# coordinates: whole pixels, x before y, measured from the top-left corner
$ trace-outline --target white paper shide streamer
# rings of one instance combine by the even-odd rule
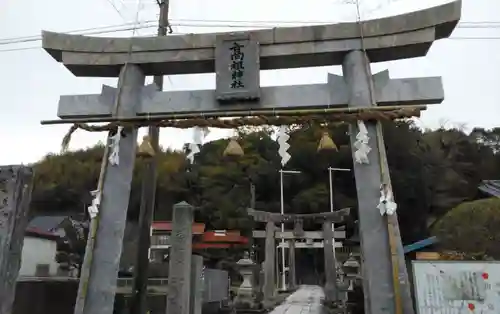
[[[111,152],[108,159],[110,164],[114,166],[119,164],[119,146],[123,129],[123,126],[118,126],[116,134],[111,137],[111,142],[110,144]]]
[[[95,218],[98,214],[101,201],[101,191],[99,190],[95,190],[90,192],[91,196],[93,197],[91,205],[88,208],[88,212],[91,219]]]
[[[282,125],[279,129],[277,136],[277,141],[279,145],[279,148],[278,153],[281,158],[281,162],[282,166],[285,166],[287,162],[291,159],[291,155],[286,151],[290,148],[290,146],[287,141],[288,141],[290,137],[287,133],[287,127]]]
[[[378,206],[376,207],[380,210],[380,214],[382,215],[386,214],[387,215],[392,215],[396,212],[397,208],[397,205],[394,200],[392,189],[384,185],[382,185],[380,191],[381,194]]]
[[[194,127],[193,130],[193,140],[189,145],[189,153],[187,157],[191,164],[194,162],[194,156],[200,152],[200,147],[201,145],[202,147],[204,138],[208,135],[209,131],[208,128]]]
[[[359,131],[356,136],[356,140],[354,144],[356,150],[354,156],[356,162],[362,164],[369,164],[368,155],[371,149],[368,143],[369,139],[368,132],[365,123],[360,120],[357,122]]]

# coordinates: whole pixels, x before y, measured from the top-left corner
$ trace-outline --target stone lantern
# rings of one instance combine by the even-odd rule
[[[238,267],[240,273],[243,278],[243,281],[239,288],[238,287],[237,295],[234,302],[236,307],[253,308],[255,304],[254,299],[254,284],[253,279],[254,273],[254,269],[256,265],[250,258],[248,252],[244,252],[244,257],[237,262]]]
[[[343,268],[347,277],[357,276],[359,272],[360,264],[356,259],[354,256],[350,255],[348,259],[343,263]]]
[[[347,278],[349,282],[349,286],[348,290],[351,291],[353,290],[353,285],[356,280],[359,277],[360,265],[359,261],[352,255],[350,255],[348,259],[343,263],[343,271],[344,269],[346,280]]]

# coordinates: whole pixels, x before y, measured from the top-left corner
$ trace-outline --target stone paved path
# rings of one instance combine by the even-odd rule
[[[322,300],[324,299],[324,293],[322,288],[318,286],[301,286],[300,288],[286,299],[285,302],[280,305],[270,312],[270,314],[322,314],[323,312]]]

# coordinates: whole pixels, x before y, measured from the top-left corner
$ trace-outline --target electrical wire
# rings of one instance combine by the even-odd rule
[[[337,22],[329,21],[264,21],[208,20],[171,20],[171,25],[181,27],[212,28],[212,27],[223,28],[244,28],[248,27],[255,28],[269,28],[281,26],[277,24],[293,24],[293,26],[298,26],[306,24],[316,25],[319,24],[333,24]],[[95,35],[133,30],[131,26],[136,24],[129,22],[128,23],[99,27],[66,31],[62,33],[85,35]],[[471,22],[460,22],[456,28],[467,29],[500,29],[500,21],[475,21]],[[0,38],[0,45],[15,44],[42,41],[41,35],[28,36],[5,38]],[[136,29],[143,29],[157,27],[157,21],[153,20],[145,20],[138,23]]]
[[[119,24],[106,26],[96,27],[66,31],[65,33],[71,34],[78,33],[83,33],[95,31],[104,31],[108,30],[113,32],[114,28],[133,25],[136,23],[132,22],[126,22],[128,23],[123,23]],[[0,43],[7,41],[21,40],[26,39],[32,39],[34,38],[41,39],[41,35],[32,35],[30,36],[20,36],[16,37],[4,38],[0,39]],[[140,21],[138,24],[140,25],[155,22],[154,20],[148,20],[144,21]]]
[[[125,18],[120,10],[115,4],[113,0],[106,0],[113,8],[123,20],[126,20],[126,18]],[[123,3],[122,4],[123,6]]]
[[[140,29],[144,29],[156,27],[158,26],[154,25],[144,25],[134,28],[132,25],[127,27],[115,29],[107,29],[90,31],[82,32],[74,35],[96,35],[103,34],[120,32]],[[37,36],[39,37],[28,38],[17,40],[8,41],[2,42],[0,39],[0,46],[15,44],[27,43],[30,42],[37,42],[42,40],[41,36]],[[74,32],[68,32],[71,33],[76,33]]]
[[[500,36],[496,37],[495,36],[487,37],[488,36],[468,37],[461,36],[457,37],[453,37],[445,38],[445,40],[480,40],[487,41],[496,40],[500,40]],[[38,49],[42,49],[42,47],[40,46],[33,46],[29,47],[24,47],[14,48],[4,49],[0,49],[0,53],[5,52],[25,51]],[[190,33],[174,32],[173,31],[172,35],[185,35]],[[153,34],[150,35],[153,36]]]

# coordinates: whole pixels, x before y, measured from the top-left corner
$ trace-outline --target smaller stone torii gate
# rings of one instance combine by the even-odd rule
[[[330,212],[310,214],[287,214],[273,213],[251,209],[247,210],[248,214],[256,221],[266,223],[265,257],[264,266],[264,282],[263,286],[264,302],[265,305],[270,303],[276,292],[275,275],[276,229],[276,224],[281,223],[302,221],[308,219],[321,222],[323,226],[323,244],[325,264],[325,296],[328,301],[336,301],[338,297],[336,266],[334,250],[334,232],[332,229],[332,223],[336,224],[344,222],[350,212],[350,208],[345,208],[334,212]],[[299,224],[295,224],[299,228],[296,228],[297,236],[302,236],[303,231]],[[295,274],[295,269],[291,271]]]
[[[105,38],[42,32],[42,47],[56,60],[78,77],[119,77],[117,88],[104,87],[100,94],[61,96],[58,108],[59,120],[42,122],[44,124],[73,123],[71,130],[108,131],[112,149],[107,151],[102,161],[110,160],[110,165],[103,168],[92,212],[98,215],[91,239],[96,239],[92,253],[87,254],[84,263],[90,269],[88,282],[82,280],[79,305],[76,314],[112,314],[113,303],[136,152],[138,128],[148,126],[187,128],[198,127],[233,128],[245,125],[279,125],[342,121],[349,124],[359,212],[361,248],[363,256],[363,285],[366,314],[414,313],[397,218],[392,202],[390,212],[380,198],[388,199],[392,193],[380,120],[388,120],[418,116],[427,104],[438,104],[445,98],[440,77],[391,79],[387,70],[372,76],[370,63],[412,58],[425,56],[434,41],[448,37],[461,17],[461,1],[457,0],[440,6],[401,15],[360,22],[260,30],[247,32],[136,38]],[[329,74],[327,83],[289,86],[260,87],[260,70],[268,70],[333,65],[342,65],[343,76]],[[144,87],[145,76],[205,73],[216,73],[216,89],[160,92],[154,87]],[[105,126],[87,125],[93,122],[109,122]],[[170,314],[187,314],[185,309],[180,311],[169,310]],[[220,117],[233,117],[229,121]]]
[[[288,260],[288,266],[289,278],[288,280],[289,288],[296,288],[296,272],[295,249],[311,249],[324,248],[324,236],[323,231],[303,231],[302,224],[303,219],[298,219],[294,221],[294,230],[276,231],[275,234],[275,239],[285,239],[285,247],[289,249]],[[333,235],[333,241],[335,245],[337,244],[341,245],[343,243],[337,241],[337,239],[345,239],[345,231],[341,230],[335,229]],[[265,239],[267,235],[265,230],[254,230],[252,235],[254,239]],[[313,243],[296,243],[296,240],[304,240],[308,241],[312,239]],[[321,240],[320,244],[314,240]]]

